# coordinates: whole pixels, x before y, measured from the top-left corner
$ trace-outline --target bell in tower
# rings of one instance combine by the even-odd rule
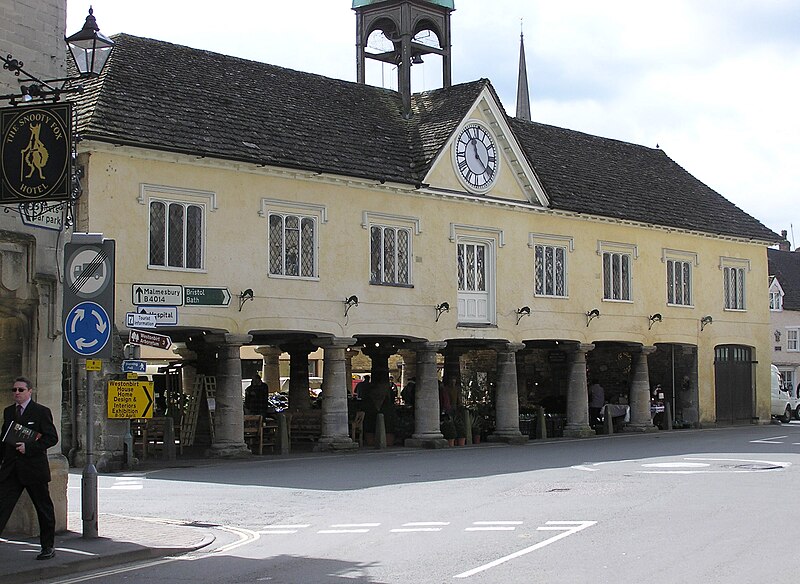
[[[435,54],[442,57],[442,82],[444,87],[451,86],[451,49],[450,14],[454,9],[454,0],[353,0],[352,8],[356,13],[357,81],[365,84],[366,72],[366,59],[372,59],[397,66],[398,76],[398,90],[401,96],[404,116],[409,118],[411,109],[411,65],[422,63],[422,55]],[[371,53],[366,50],[369,36],[378,30],[392,43],[392,49],[384,52]],[[432,33],[438,41],[438,47],[422,43],[414,39],[426,31]]]

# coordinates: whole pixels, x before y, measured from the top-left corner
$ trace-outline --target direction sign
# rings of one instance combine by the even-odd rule
[[[123,372],[146,373],[146,368],[147,362],[142,360],[122,360],[122,366],[121,371]]]
[[[171,325],[178,325],[178,311],[176,306],[136,306],[136,312],[140,314],[148,314],[156,317],[156,326]]]
[[[183,305],[183,288],[181,285],[159,284],[150,284],[134,283],[132,286],[132,301],[134,305],[176,306]]]
[[[171,346],[172,342],[169,336],[134,329],[130,331],[129,338],[129,343],[154,347],[166,350]]]
[[[135,312],[128,312],[126,315],[126,326],[129,328],[141,327],[148,328],[154,328],[157,323],[157,319],[155,315]]]
[[[111,324],[109,317],[104,308],[95,302],[87,301],[74,306],[68,314],[65,320],[65,339],[69,347],[79,356],[88,356],[95,355],[106,347],[110,338]]]
[[[153,381],[131,381],[108,381],[108,418],[124,419],[135,418],[153,418]]]
[[[184,306],[198,305],[209,306],[228,306],[230,302],[231,296],[227,287],[194,287],[184,286]]]

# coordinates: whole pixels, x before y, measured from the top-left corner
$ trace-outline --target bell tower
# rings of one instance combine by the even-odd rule
[[[442,78],[444,87],[451,86],[451,43],[450,14],[454,9],[454,0],[353,0],[352,7],[356,14],[357,82],[365,83],[366,58],[396,65],[398,73],[398,90],[401,95],[404,117],[410,117],[411,103],[411,65],[422,63],[422,55],[435,54],[442,57]],[[392,50],[380,53],[368,53],[366,49],[369,36],[376,31],[381,31],[393,46]],[[439,43],[437,47],[415,41],[415,36],[424,31],[429,31],[435,35]]]

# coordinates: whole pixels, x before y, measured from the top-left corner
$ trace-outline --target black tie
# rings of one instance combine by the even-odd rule
[[[21,405],[17,405],[17,421],[21,421],[22,416],[23,412],[23,409]]]

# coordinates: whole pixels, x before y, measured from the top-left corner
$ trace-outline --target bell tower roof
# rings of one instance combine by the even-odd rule
[[[353,9],[361,7],[370,5],[379,4],[388,0],[353,0],[352,5]],[[422,0],[428,3],[433,4],[454,10],[454,0]]]

